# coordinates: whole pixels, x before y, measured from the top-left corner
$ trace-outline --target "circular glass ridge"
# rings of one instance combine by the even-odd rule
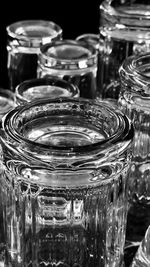
[[[51,42],[51,40],[55,40],[59,35],[61,38],[62,32],[62,30],[60,26],[55,23],[51,21],[41,20],[22,20],[24,21],[20,21],[13,23],[6,27],[7,34],[11,37],[18,40],[18,42],[21,41],[20,45],[27,45],[32,47],[38,47],[42,44],[49,42]]]
[[[146,96],[150,95],[150,53],[146,53],[144,54],[135,56],[131,56],[126,59],[125,59],[123,63],[119,69],[119,74],[122,79],[123,83],[124,81],[131,85],[131,90],[135,92],[139,92],[141,95]]]
[[[97,64],[97,52],[95,48],[90,44],[81,41],[73,40],[59,40],[54,43],[48,43],[44,45],[42,45],[40,49],[39,60],[39,64],[45,66],[43,67],[48,67],[58,69],[64,68],[65,70],[68,69],[72,70],[75,69],[83,69],[94,65]]]
[[[116,21],[118,16],[118,22],[120,17],[127,19],[127,18],[130,20],[125,22],[130,25],[130,21],[136,19],[140,21],[142,18],[148,22],[148,21],[150,18],[150,5],[148,4],[139,4],[132,2],[134,3],[125,3],[127,2],[123,1],[120,4],[118,0],[116,1],[112,0],[108,1],[106,0],[101,4],[100,5],[100,9],[107,13],[111,16],[115,16],[113,17],[116,18]],[[138,7],[140,6],[141,8]],[[117,5],[116,3],[117,1]]]
[[[97,151],[102,151],[118,143],[124,143],[125,141],[129,144],[133,136],[133,130],[127,117],[123,115],[120,111],[115,111],[115,109],[110,109],[108,105],[103,103],[97,103],[93,101],[89,101],[85,99],[76,99],[61,98],[52,100],[48,99],[43,99],[39,101],[35,101],[27,104],[23,106],[19,106],[10,112],[3,118],[2,123],[3,129],[6,135],[6,139],[13,143],[16,142],[22,146],[22,150],[30,151],[38,149],[44,151],[48,154],[48,151],[52,152],[58,152],[62,151],[65,155],[69,156],[69,153],[76,153],[80,155],[89,153],[97,153]],[[105,133],[105,137],[101,140],[91,144],[83,145],[77,145],[65,146],[53,145],[45,144],[30,140],[24,136],[24,128],[27,122],[34,121],[39,117],[42,121],[44,117],[49,119],[51,115],[55,116],[59,114],[62,122],[63,120],[63,116],[67,116],[69,114],[75,119],[77,125],[80,118],[79,118],[81,111],[94,126],[100,129],[102,126],[100,121],[100,114],[102,115],[103,125],[103,129]],[[112,125],[109,124],[114,120],[114,128],[112,132]],[[108,122],[107,119],[109,115],[111,119]],[[58,109],[61,105],[61,109],[58,113]],[[96,118],[91,116],[97,114]],[[107,121],[104,123],[104,119]],[[93,122],[93,117],[95,120]],[[108,135],[108,131],[110,132]]]
[[[50,76],[46,78],[38,78],[27,80],[23,82],[16,87],[15,94],[17,99],[21,102],[27,102],[31,100],[39,99],[47,97],[50,98],[58,97],[61,97],[64,93],[64,96],[73,97],[78,97],[79,95],[79,89],[74,85],[66,81],[52,76],[51,78]],[[32,90],[32,95],[31,93]]]

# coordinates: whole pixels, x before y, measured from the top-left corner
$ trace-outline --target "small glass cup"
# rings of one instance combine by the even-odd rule
[[[118,99],[120,90],[120,82],[119,75],[118,71],[120,66],[127,57],[131,55],[136,55],[148,52],[150,52],[150,34],[149,30],[150,20],[150,2],[147,0],[133,0],[135,1],[127,0],[103,0],[100,6],[100,43],[99,47],[100,51],[100,62],[99,62],[101,70],[99,73],[99,80],[100,82],[99,87],[101,90],[101,98],[113,98]]]
[[[150,162],[149,164],[150,158],[150,101],[150,54],[148,53],[142,55],[136,56],[131,56],[127,58],[121,66],[119,70],[120,77],[121,81],[121,89],[119,98],[118,103],[119,108],[131,119],[134,125],[135,131],[133,146],[133,151],[132,164],[129,182],[129,207],[127,224],[126,239],[126,247],[130,249],[131,247],[138,246],[140,242],[144,237],[146,230],[150,224],[150,208],[149,204],[150,194]]]
[[[6,28],[7,34],[7,47],[8,57],[7,66],[8,70],[9,88],[13,91],[15,90],[16,86],[25,80],[35,78],[37,78],[37,62],[39,50],[41,45],[47,43],[57,40],[62,38],[62,30],[60,26],[55,23],[51,21],[39,20],[26,20],[24,21],[19,21],[11,24]]]
[[[123,259],[123,253],[126,221],[128,180],[132,148],[133,130],[131,122],[120,111],[109,108],[109,106],[102,102],[97,103],[91,100],[79,98],[63,98],[59,99],[43,99],[19,106],[3,118],[3,130],[1,134],[1,142],[3,151],[2,164],[3,175],[0,180],[1,184],[0,188],[3,196],[6,237],[6,246],[5,261],[8,266],[29,266],[32,262],[36,266],[42,266],[44,261],[45,266],[84,266],[88,267],[111,266],[121,266]]]
[[[68,97],[79,97],[79,89],[74,85],[64,80],[62,80],[52,76],[51,78],[50,76],[46,78],[40,78],[28,80],[23,82],[17,86],[15,92],[16,100],[16,104],[21,104],[32,101],[38,99],[45,98],[49,98]]]
[[[61,40],[54,43],[51,43],[41,46],[39,55],[38,66],[38,77],[44,77],[49,75],[58,77],[62,79],[66,80],[73,84],[77,85],[79,89],[80,93],[80,97],[89,98],[96,98],[96,84],[97,62],[97,52],[95,48],[87,43],[79,41],[69,40]]]

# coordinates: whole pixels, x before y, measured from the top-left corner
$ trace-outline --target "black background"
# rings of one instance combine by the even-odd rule
[[[1,12],[0,21],[0,87],[6,88],[8,87],[7,66],[7,56],[6,43],[7,39],[6,32],[6,26],[14,22],[22,20],[34,19],[38,19],[49,20],[54,22],[61,26],[63,30],[63,39],[74,39],[79,35],[85,33],[99,33],[99,20],[100,16],[99,13],[99,6],[102,1],[93,0],[89,0],[85,1],[81,0],[72,0],[68,1],[64,0],[51,0],[47,1],[43,0],[32,1],[14,1],[8,2],[5,0],[5,3],[3,0],[3,6],[0,11]]]

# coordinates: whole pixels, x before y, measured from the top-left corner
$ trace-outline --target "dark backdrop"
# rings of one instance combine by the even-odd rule
[[[39,0],[35,1],[31,0],[25,0],[17,2],[14,0],[10,2],[5,0],[5,3],[3,0],[3,8],[1,8],[0,25],[0,86],[5,88],[8,86],[7,67],[7,59],[6,42],[7,38],[6,33],[6,26],[12,23],[20,20],[33,19],[41,19],[50,20],[58,24],[62,27],[63,31],[63,39],[74,39],[79,35],[85,33],[99,33],[99,6],[102,1],[94,0],[90,1],[90,0],[84,1],[86,0],[58,0],[60,1],[54,0],[42,0],[44,1]]]

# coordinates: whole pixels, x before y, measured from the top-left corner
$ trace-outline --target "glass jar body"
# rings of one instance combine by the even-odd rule
[[[118,71],[119,67],[128,56],[141,54],[150,51],[150,37],[149,33],[150,13],[150,3],[147,1],[131,1],[125,0],[126,1],[109,0],[111,1],[104,0],[100,6],[100,43],[99,47],[100,51],[100,62],[101,70],[99,80],[99,87],[101,90],[101,98],[114,98],[118,99],[119,94],[120,90],[120,81]]]
[[[7,32],[7,51],[8,55],[7,64],[9,84],[9,88],[14,91],[17,85],[26,80],[38,77],[37,76],[37,65],[38,55],[41,44],[52,41],[61,39],[62,35],[62,31],[61,27],[53,22],[49,21],[37,20],[28,20],[24,21],[20,21],[7,26],[6,30]]]
[[[92,99],[96,98],[97,94],[97,87],[96,83],[97,71],[97,52],[95,47],[88,43],[80,41],[68,40],[62,40],[56,42],[53,44],[48,44],[41,47],[39,56],[38,65],[38,78],[45,77],[51,75],[63,79],[75,85],[79,88],[80,93],[80,97]]]
[[[121,90],[118,102],[120,108],[132,121],[134,125],[135,133],[133,143],[133,156],[132,160],[130,177],[129,182],[129,206],[127,228],[127,247],[128,245],[128,241],[130,245],[137,246],[144,236],[146,230],[150,223],[150,215],[149,202],[150,192],[149,169],[149,161],[150,147],[149,143],[150,111],[150,98],[149,89],[150,81],[149,74],[150,58],[150,54],[144,54],[140,56],[132,56],[126,59],[124,63],[119,70],[121,79]]]

